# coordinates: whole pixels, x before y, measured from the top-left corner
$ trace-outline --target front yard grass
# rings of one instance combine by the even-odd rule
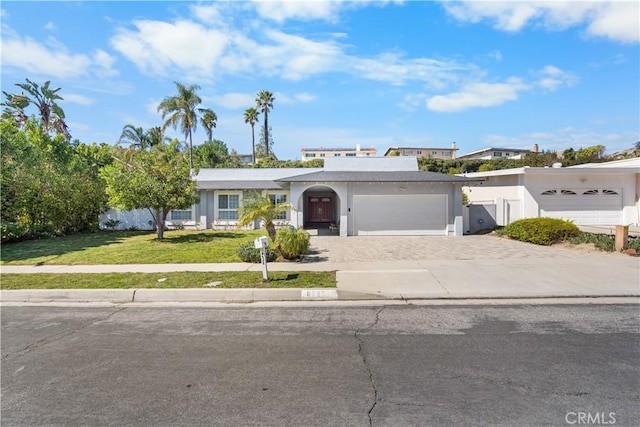
[[[2,264],[21,265],[84,265],[107,264],[150,264],[173,263],[215,263],[242,262],[235,252],[239,245],[266,234],[264,230],[238,231],[186,231],[166,231],[164,240],[158,241],[154,232],[106,231],[95,233],[66,236],[48,239],[27,241],[2,245],[0,259]]]
[[[172,272],[170,273],[71,273],[5,274],[0,275],[0,289],[6,290],[23,289],[103,289],[148,288],[208,288],[207,284],[214,282],[222,282],[216,288],[310,288],[321,287],[325,288],[336,287],[335,272],[269,272],[269,281],[263,281],[261,272]]]

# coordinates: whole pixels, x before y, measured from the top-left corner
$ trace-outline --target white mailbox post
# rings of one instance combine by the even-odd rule
[[[267,262],[266,249],[268,246],[268,236],[262,236],[254,240],[254,247],[260,250],[262,266],[263,278],[264,280],[268,280]]]

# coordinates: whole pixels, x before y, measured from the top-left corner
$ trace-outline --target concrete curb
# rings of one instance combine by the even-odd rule
[[[311,301],[336,300],[341,299],[338,290],[334,288],[311,288],[260,289],[256,288],[234,289],[202,289],[198,288],[162,289],[146,289],[45,289],[23,290],[0,290],[0,302],[105,302],[118,303],[139,302],[143,303],[154,302],[245,302],[268,301]],[[347,295],[353,294],[347,291]]]
[[[558,299],[640,298],[640,294],[542,294],[466,295],[456,295],[436,293],[420,295],[404,295],[398,294],[388,295],[343,291],[333,288],[314,288],[302,289],[298,288],[272,289],[247,288],[243,289],[202,289],[198,288],[162,289],[146,289],[68,289],[0,290],[0,303],[118,303],[207,303],[211,302],[230,303],[243,303],[281,301],[364,301],[387,300],[415,301],[424,300],[459,301],[472,299],[483,300]]]

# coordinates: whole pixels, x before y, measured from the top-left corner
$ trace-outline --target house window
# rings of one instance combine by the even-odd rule
[[[273,194],[269,194],[269,197],[271,201],[272,205],[276,206],[275,205],[288,202],[287,201],[287,195],[284,193],[277,193]],[[278,220],[287,220],[288,213],[286,212],[282,212],[277,215],[275,219]]]
[[[316,155],[315,153],[305,153],[305,157],[313,158],[317,156]]]
[[[449,151],[443,151],[442,154],[443,157],[451,157],[451,152]]]
[[[186,210],[174,210],[170,211],[170,213],[169,217],[171,221],[180,221],[191,220],[192,218],[192,211],[193,210],[190,209]]]
[[[238,220],[238,211],[240,198],[240,194],[218,194],[218,219],[225,220]]]
[[[417,150],[417,155],[422,155],[422,150]]]
[[[620,194],[618,192],[614,190],[604,189],[603,191],[602,189],[602,194],[605,195],[616,195]]]
[[[437,156],[438,152],[437,154],[437,151],[432,151],[431,154],[433,156]]]
[[[320,156],[322,158],[326,157],[325,156],[325,153],[321,153]]]
[[[502,152],[494,152],[493,155],[493,157],[502,157]]]
[[[509,157],[512,155],[510,154],[512,153],[506,152],[504,153],[505,157]]]
[[[336,157],[340,157],[342,155],[339,153],[334,153],[335,158]]]
[[[356,155],[356,153],[346,153],[346,156],[349,157],[355,157]]]

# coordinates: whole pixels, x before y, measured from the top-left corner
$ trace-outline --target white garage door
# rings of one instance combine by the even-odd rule
[[[353,202],[354,228],[356,235],[446,235],[447,227],[447,195],[390,195],[386,196],[372,195],[356,195]]]
[[[572,221],[577,225],[614,225],[621,224],[622,216],[622,191],[618,189],[551,189],[543,191],[540,197],[540,216],[558,218]]]

